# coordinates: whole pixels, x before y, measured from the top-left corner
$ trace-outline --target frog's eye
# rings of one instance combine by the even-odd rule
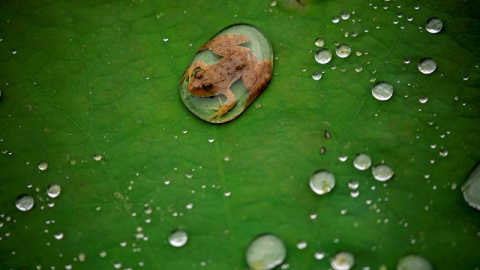
[[[195,72],[194,77],[197,79],[202,79],[203,77],[203,72],[200,70],[199,70]]]
[[[208,91],[210,91],[212,87],[212,84],[208,83],[207,83],[202,86],[203,90]]]

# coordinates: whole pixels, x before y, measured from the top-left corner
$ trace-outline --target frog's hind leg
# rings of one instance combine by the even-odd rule
[[[209,41],[204,45],[199,48],[199,51],[210,50],[216,54],[224,57],[229,55],[236,50],[234,47],[249,41],[249,37],[245,35],[233,34],[226,34],[215,38]]]
[[[247,89],[250,91],[245,107],[249,106],[252,101],[261,93],[267,85],[270,80],[273,67],[272,63],[270,59],[266,58],[261,61],[256,65],[249,65],[246,69],[243,75],[243,80]]]

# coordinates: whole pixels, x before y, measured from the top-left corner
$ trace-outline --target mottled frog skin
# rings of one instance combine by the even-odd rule
[[[208,65],[202,61],[198,61],[194,63],[186,70],[182,80],[184,85],[188,81],[187,89],[191,95],[202,97],[211,97],[223,95],[227,98],[224,104],[219,97],[220,106],[217,108],[210,108],[215,111],[208,119],[218,122],[221,117],[229,112],[236,105],[237,100],[230,88],[233,83],[241,78],[249,92],[246,104],[243,110],[262,92],[270,80],[273,66],[270,59],[264,59],[259,62],[253,51],[248,48],[239,45],[249,41],[249,37],[245,35],[233,34],[225,34],[211,40],[201,47],[198,52],[209,50],[222,57],[216,64]]]

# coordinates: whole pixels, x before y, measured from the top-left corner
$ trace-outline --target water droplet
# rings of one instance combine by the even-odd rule
[[[439,154],[441,157],[445,157],[448,156],[448,150],[443,149],[441,150],[440,150]]]
[[[331,262],[331,267],[336,270],[349,270],[354,264],[354,257],[351,253],[347,252],[340,252],[335,255]]]
[[[58,240],[64,239],[63,238],[64,236],[63,232],[57,232],[54,234],[54,238]]]
[[[430,33],[434,34],[438,33],[442,30],[443,24],[443,23],[440,19],[435,17],[431,17],[426,21],[425,26],[426,30]]]
[[[285,260],[286,256],[286,248],[282,240],[276,236],[272,234],[265,234],[257,237],[251,242],[247,250],[246,255],[246,259],[247,263],[252,270],[269,270],[274,268],[281,264]]]
[[[302,240],[303,241],[299,241],[297,244],[297,248],[301,250],[306,248],[308,245],[308,243],[306,241]]]
[[[433,73],[436,69],[437,65],[435,61],[433,59],[429,58],[424,58],[419,61],[418,66],[419,71],[424,74],[429,74]]]
[[[21,194],[23,195],[18,196],[16,202],[16,207],[21,211],[28,211],[32,209],[34,205],[34,198],[26,194]]]
[[[318,72],[320,71],[316,71],[312,74],[312,78],[317,81],[318,79],[319,81],[322,77],[322,73]]]
[[[323,39],[321,38],[317,38],[315,41],[315,45],[318,47],[323,47],[325,43]]]
[[[357,198],[359,195],[359,190],[353,190],[350,192],[350,196],[353,198]]]
[[[272,1],[270,5],[272,7],[278,6],[277,5],[277,1]]]
[[[332,18],[332,22],[334,23],[338,23],[340,20],[341,19],[337,16],[335,16]]]
[[[331,139],[331,135],[329,131],[327,130],[325,130],[324,133],[325,138],[329,139],[330,137]]]
[[[364,69],[360,66],[356,66],[355,69],[356,72],[360,72]]]
[[[372,88],[372,94],[377,100],[384,101],[388,100],[392,97],[393,93],[393,86],[386,82],[384,82],[382,81],[375,84]]]
[[[95,161],[101,161],[102,159],[102,155],[100,154],[95,154],[97,155],[93,155],[95,156],[93,157]]]
[[[461,190],[462,190],[465,201],[472,207],[478,210],[480,210],[480,162],[469,175],[467,180],[464,185],[463,185]],[[453,190],[453,186],[452,184],[452,188]]]
[[[208,138],[208,142],[213,143],[215,139],[212,137],[210,138]]]
[[[371,164],[371,159],[369,155],[362,153],[358,153],[353,162],[355,168],[359,170],[366,170],[370,168]]]
[[[322,48],[317,51],[315,55],[315,59],[318,63],[322,64],[326,64],[330,62],[332,58],[332,54],[330,50],[325,48]]]
[[[425,96],[421,96],[419,99],[419,102],[423,104],[427,102],[428,100],[429,99]]]
[[[388,166],[383,164],[379,165],[378,165],[372,168],[372,174],[375,179],[379,181],[386,181],[391,179],[394,174],[393,170]]]
[[[351,48],[348,45],[344,44],[339,44],[336,49],[336,53],[339,57],[344,58],[348,57],[349,56],[351,52]]]
[[[322,195],[329,192],[334,188],[335,184],[335,180],[334,175],[327,171],[321,170],[320,170],[311,176],[310,181],[310,186],[313,191],[317,194]]]
[[[38,164],[38,169],[42,171],[43,171],[47,170],[48,166],[48,163],[43,161]]]
[[[164,37],[163,40],[165,42],[166,42],[170,39],[168,37]]]
[[[345,11],[346,12],[342,12],[341,17],[344,21],[345,20],[349,19],[350,15],[349,13]]]
[[[61,191],[61,187],[57,184],[52,184],[47,187],[47,195],[52,198],[55,198],[59,196]]]
[[[170,235],[168,239],[169,242],[171,246],[176,247],[180,247],[184,246],[187,242],[188,241],[188,237],[187,233],[182,230],[174,230]]]
[[[342,155],[338,157],[339,161],[344,162],[348,159],[348,156],[344,155]]]
[[[324,259],[325,255],[325,253],[323,252],[318,252],[320,251],[314,253],[314,258],[318,260],[320,260]]]
[[[359,186],[359,182],[355,180],[350,180],[348,184],[348,187],[351,189],[357,189]]]
[[[11,51],[13,55],[16,55],[17,54],[17,50],[13,50]]]
[[[105,251],[101,251],[99,254],[99,256],[103,258],[107,256],[107,252]]]
[[[405,256],[399,260],[398,264],[396,269],[399,270],[433,270],[433,269],[429,261],[422,256],[418,255],[412,255],[414,254]]]
[[[405,64],[408,64],[412,61],[408,58],[405,58],[404,61]]]

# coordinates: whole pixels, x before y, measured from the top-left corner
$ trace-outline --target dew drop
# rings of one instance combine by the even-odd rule
[[[318,71],[316,71],[312,74],[312,78],[317,81],[321,79],[322,77],[322,73]]]
[[[325,39],[320,38],[316,38],[315,41],[316,42],[314,42],[317,47],[323,47],[325,43],[324,40]]]
[[[184,246],[187,242],[188,241],[188,237],[187,233],[182,230],[173,230],[169,236],[168,240],[171,246],[176,247],[180,247]]]
[[[422,256],[418,255],[414,255],[413,254],[405,256],[404,257],[400,259],[397,266],[397,270],[431,270],[433,269],[429,261]]]
[[[330,62],[332,58],[332,54],[330,50],[325,48],[322,48],[317,51],[315,55],[315,59],[318,63],[322,64],[326,64]]]
[[[442,149],[439,153],[439,154],[441,157],[445,157],[448,156],[448,150]]]
[[[208,142],[213,143],[215,139],[213,137],[209,137],[211,138],[208,138]]]
[[[337,16],[335,16],[332,18],[332,22],[334,23],[338,23],[340,20],[341,19]]]
[[[58,240],[64,239],[63,238],[64,236],[63,232],[57,232],[54,234],[54,238]]]
[[[438,33],[442,30],[443,26],[443,22],[438,18],[434,17],[431,17],[426,21],[425,26],[426,30],[430,33],[434,34]]]
[[[351,269],[354,264],[354,257],[351,253],[347,252],[340,252],[335,255],[331,262],[331,267],[336,270],[347,270]]]
[[[411,60],[409,58],[405,58],[404,61],[405,64],[410,64]]]
[[[349,56],[351,52],[351,48],[348,45],[344,44],[339,44],[336,49],[336,54],[341,58],[345,58]]]
[[[318,260],[320,260],[324,259],[325,255],[325,253],[323,252],[318,251],[314,253],[314,258]]]
[[[102,155],[101,154],[98,154],[94,155],[93,159],[96,161],[101,161],[102,159]]]
[[[338,157],[339,161],[344,162],[348,159],[348,156],[346,155],[342,155]]]
[[[281,264],[285,260],[286,256],[286,249],[285,245],[281,239],[276,236],[272,234],[265,234],[257,237],[250,243],[246,253],[246,259],[247,263],[252,270],[269,270],[274,268]]]
[[[24,194],[19,196],[18,196],[15,204],[16,204],[17,209],[18,209],[21,211],[28,211],[32,209],[34,205],[34,198],[26,194]]]
[[[316,172],[311,176],[310,181],[310,186],[313,191],[318,195],[322,195],[329,192],[334,188],[335,184],[335,179],[333,174],[329,172],[324,170],[321,170]]]
[[[357,198],[359,195],[359,191],[357,190],[353,190],[350,192],[350,196],[353,198]]]
[[[388,166],[383,164],[379,165],[378,165],[372,168],[372,174],[375,179],[379,181],[386,181],[391,179],[394,174],[393,170]]]
[[[424,74],[429,74],[433,73],[436,69],[437,65],[435,61],[433,59],[429,58],[424,58],[419,61],[418,66],[419,71]]]
[[[353,162],[355,168],[359,170],[366,170],[370,168],[371,164],[371,159],[369,155],[362,153],[358,153]]]
[[[48,166],[48,163],[43,161],[38,164],[38,169],[42,171],[43,171],[47,170]]]
[[[419,102],[423,104],[427,102],[428,100],[429,99],[425,96],[421,96],[419,99]]]
[[[377,100],[384,101],[388,100],[392,97],[393,93],[393,86],[386,82],[382,81],[375,84],[372,88],[372,94]]]
[[[47,195],[52,198],[55,198],[59,196],[61,192],[61,187],[57,184],[52,184],[47,187]]]
[[[349,19],[350,15],[349,13],[345,11],[346,12],[342,12],[341,17],[344,21],[345,20]]]
[[[308,245],[308,243],[306,241],[302,240],[303,241],[299,241],[297,244],[297,248],[301,250],[306,248]]]
[[[359,186],[359,182],[356,180],[350,180],[348,184],[348,187],[351,189],[357,189]]]
[[[165,42],[166,42],[170,39],[168,37],[164,37],[163,40]]]

